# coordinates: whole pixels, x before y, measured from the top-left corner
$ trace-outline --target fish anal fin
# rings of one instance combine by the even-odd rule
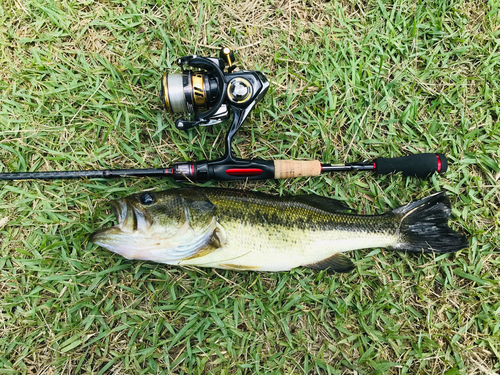
[[[342,273],[346,273],[352,271],[355,267],[354,263],[350,259],[350,258],[345,255],[341,253],[337,253],[332,256],[316,263],[305,265],[305,267],[314,269],[319,270],[328,270],[337,272]]]
[[[217,266],[223,269],[230,270],[240,271],[257,270],[261,267],[259,266],[250,266],[240,265],[228,263],[222,263]]]

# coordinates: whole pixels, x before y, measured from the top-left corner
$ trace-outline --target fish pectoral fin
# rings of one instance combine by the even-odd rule
[[[222,247],[227,243],[227,239],[225,230],[217,223],[216,227],[211,236],[209,242],[213,247],[218,248]]]
[[[329,270],[342,273],[346,273],[352,271],[355,267],[354,263],[345,255],[341,253],[337,253],[332,256],[323,260],[313,264],[305,265],[305,267],[314,269],[319,270]]]
[[[193,254],[181,260],[183,261],[193,259],[205,256],[222,247],[226,242],[226,237],[224,229],[219,225],[217,224],[216,228],[214,229],[207,242]]]

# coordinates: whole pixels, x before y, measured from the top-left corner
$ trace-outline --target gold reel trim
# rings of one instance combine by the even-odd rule
[[[250,82],[247,80],[243,78],[239,77],[233,79],[230,83],[233,81],[238,81],[244,83],[249,89],[249,91],[247,95],[244,99],[239,100],[235,100],[233,96],[230,91],[230,84],[228,84],[227,89],[227,94],[230,99],[234,102],[239,103],[243,103],[245,102],[252,96],[253,92],[253,88]]]
[[[192,84],[194,101],[197,107],[202,107],[204,108],[206,104],[206,98],[204,81],[202,73],[193,73],[192,78]]]

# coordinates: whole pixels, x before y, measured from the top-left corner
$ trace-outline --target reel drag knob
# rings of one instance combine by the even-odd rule
[[[229,82],[227,91],[228,93],[228,97],[233,101],[237,103],[243,103],[251,97],[252,93],[252,87],[250,83],[246,79],[242,78],[236,78]]]

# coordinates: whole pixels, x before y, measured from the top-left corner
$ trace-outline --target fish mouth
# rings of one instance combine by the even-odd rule
[[[140,214],[136,208],[131,204],[127,204],[127,202],[121,199],[111,202],[111,209],[116,218],[117,222],[117,227],[126,232],[135,231],[138,229],[139,215],[142,219],[144,215]]]
[[[110,202],[111,208],[112,213],[114,214],[117,221],[117,225],[120,226],[125,221],[127,214],[128,209],[126,204],[123,200],[119,199],[121,200],[115,200]]]
[[[125,200],[120,199],[110,202],[111,210],[115,217],[117,224],[109,228],[102,228],[90,235],[89,241],[95,243],[102,242],[103,239],[111,235],[115,235],[125,233],[130,233],[138,230],[139,222],[144,223],[145,215],[141,213],[132,205],[128,204]]]

